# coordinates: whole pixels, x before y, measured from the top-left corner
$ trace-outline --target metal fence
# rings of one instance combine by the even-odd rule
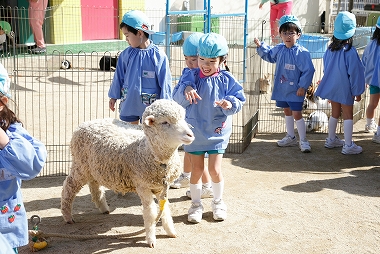
[[[76,43],[65,42],[77,36],[78,31],[71,31],[64,23],[58,24],[56,20],[78,19],[79,12],[77,7],[52,6],[47,10],[44,28],[46,39],[49,43],[45,54],[39,55],[30,54],[30,47],[33,43],[28,42],[31,33],[26,16],[27,9],[14,7],[0,8],[2,18],[10,23],[15,32],[14,41],[10,38],[4,46],[0,60],[9,72],[12,81],[13,107],[26,128],[30,133],[45,143],[48,150],[48,160],[40,176],[67,175],[71,160],[69,145],[71,134],[80,123],[91,119],[111,117],[118,118],[118,113],[108,110],[108,91],[114,72],[100,70],[99,61],[104,56],[114,57],[128,46],[126,42],[116,38],[108,40],[83,41]],[[248,32],[244,30],[244,17],[236,17],[222,16],[212,22],[212,29],[226,37],[230,48],[227,63],[232,73],[243,85],[247,99],[242,111],[234,116],[233,130],[227,152],[242,153],[249,144],[256,133],[277,133],[285,131],[283,112],[277,108],[270,99],[274,65],[263,61],[257,54],[252,38],[257,37],[271,44],[269,22],[261,20],[248,20]],[[160,34],[152,39],[165,50],[169,50],[171,71],[173,78],[173,87],[177,82],[185,66],[182,50],[182,44],[185,37],[203,25],[203,19],[174,15],[169,17],[172,41],[166,43],[164,35]],[[304,24],[306,31],[316,31],[303,36],[300,42],[312,52],[316,72],[312,84],[318,83],[322,76],[322,65],[321,56],[326,48],[329,35],[317,34],[320,29],[320,24]],[[148,10],[147,15],[159,23],[164,20],[165,10]],[[363,116],[364,104],[357,105],[355,120]],[[65,59],[71,63],[70,69],[62,68],[62,63]],[[242,35],[248,34],[248,42],[245,49],[242,41]],[[365,31],[358,37],[368,39],[369,32]],[[119,21],[119,14],[115,13],[108,17]],[[160,25],[156,30],[165,31],[165,25]],[[304,112],[305,120],[310,112]]]

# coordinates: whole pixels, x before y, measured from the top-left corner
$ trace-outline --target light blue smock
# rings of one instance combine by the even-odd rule
[[[315,93],[316,96],[346,105],[354,105],[354,97],[360,95],[364,92],[365,88],[364,67],[355,47],[351,47],[351,49],[347,51],[344,50],[349,46],[345,46],[344,49],[337,51],[332,51],[327,49],[323,57],[324,74],[320,83]]]
[[[165,53],[161,50],[151,41],[149,46],[145,49],[130,47],[126,48],[119,56],[114,76],[108,94],[109,98],[120,99],[120,116],[139,116],[141,117],[147,105],[143,103],[141,95],[144,93],[149,94],[156,94],[158,99],[172,99],[172,78],[168,59]]]
[[[378,60],[377,62],[376,60],[376,65],[375,65],[372,78],[371,83],[372,86],[375,86],[380,87],[380,60]]]
[[[257,52],[262,59],[268,62],[276,64],[274,79],[274,85],[271,99],[276,101],[297,102],[303,102],[308,88],[311,84],[315,70],[312,61],[310,53],[307,49],[296,43],[292,48],[288,48],[282,43],[272,46],[267,45],[265,42],[261,42],[261,46],[257,48]],[[301,87],[305,89],[305,96],[297,96],[297,90]]]
[[[185,72],[182,76],[180,81],[174,89],[172,98],[186,109],[186,120],[194,133],[195,139],[192,144],[184,146],[184,151],[189,152],[204,151],[226,149],[228,144],[232,129],[232,115],[239,112],[246,101],[242,85],[234,78],[230,72],[222,70],[215,75],[208,77],[200,77],[200,69],[196,68]],[[197,104],[191,104],[186,99],[184,93],[187,86],[192,86],[203,100],[197,100]],[[230,101],[233,107],[227,110],[215,105],[215,102],[224,99]]]
[[[365,83],[371,85],[373,84],[371,82],[375,66],[376,63],[380,57],[380,45],[377,44],[377,40],[375,39],[376,40],[371,40],[364,50],[362,58],[362,62],[364,66],[365,70]]]
[[[46,160],[47,152],[43,143],[33,137],[22,127],[20,123],[13,123],[6,132],[9,137],[10,141],[0,152],[0,231],[13,249],[28,244],[28,229],[27,216],[22,198],[21,187],[22,180],[29,180],[37,176],[42,169]]]

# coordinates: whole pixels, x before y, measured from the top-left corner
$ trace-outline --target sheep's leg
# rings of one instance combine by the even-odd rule
[[[90,181],[89,180],[88,184],[91,194],[92,198],[92,202],[94,202],[96,206],[100,211],[101,213],[108,214],[109,212],[109,207],[106,201],[105,193],[104,188],[103,186],[100,186],[98,182],[94,180]]]
[[[173,220],[171,215],[171,211],[169,205],[169,201],[168,199],[165,203],[161,218],[162,222],[162,225],[168,236],[173,237],[177,237],[176,230],[175,231]],[[159,201],[159,197],[157,194],[157,198]]]
[[[85,175],[79,173],[81,169],[77,166],[75,162],[73,162],[70,173],[65,179],[63,184],[63,188],[61,196],[61,212],[65,221],[70,224],[74,223],[74,221],[72,217],[72,212],[73,202],[77,194],[85,184],[86,184],[87,180]]]
[[[157,216],[157,206],[155,202],[154,201],[152,192],[148,189],[145,189],[142,187],[138,188],[136,188],[137,193],[139,196],[141,200],[143,208],[143,215],[144,225],[146,233],[146,240],[149,246],[152,248],[155,246],[156,242],[155,227],[156,229],[155,220]]]

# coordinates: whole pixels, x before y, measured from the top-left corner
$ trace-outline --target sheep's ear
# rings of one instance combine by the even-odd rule
[[[147,126],[150,126],[154,124],[155,120],[153,115],[149,115],[151,116],[147,116],[144,121]]]

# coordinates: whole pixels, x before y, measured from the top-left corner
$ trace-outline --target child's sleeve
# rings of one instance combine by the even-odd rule
[[[226,116],[231,115],[238,113],[242,108],[246,100],[246,99],[242,85],[231,75],[226,75],[227,80],[225,81],[228,85],[226,93],[224,99],[230,101],[232,105],[232,109],[222,109],[222,110]]]
[[[47,152],[45,147],[43,143],[30,135],[26,130],[21,127],[17,127],[22,130],[12,131],[7,131],[10,141],[0,152],[0,162],[8,172],[17,177],[23,180],[27,180],[31,179],[35,177],[39,174],[43,167],[45,163],[47,156]]]
[[[372,79],[371,81],[371,85],[374,86],[380,87],[380,62],[379,58],[376,62],[375,67],[373,73]]]
[[[182,106],[186,108],[190,103],[186,98],[184,94],[184,92],[187,86],[191,86],[192,87],[196,90],[195,79],[193,78],[195,74],[190,70],[183,72],[178,83],[174,88],[173,93],[173,100],[175,101]]]
[[[172,99],[172,77],[171,73],[168,59],[166,55],[163,55],[161,59],[163,60],[160,62],[156,68],[157,72],[157,77],[159,85],[161,89],[160,99]]]
[[[111,98],[116,99],[120,99],[121,97],[121,92],[124,82],[125,76],[127,75],[125,72],[125,65],[124,67],[125,60],[123,59],[127,59],[128,50],[124,50],[120,55],[117,62],[116,67],[115,73],[108,92],[108,97]]]
[[[347,56],[347,60],[346,61],[347,65],[348,75],[351,87],[351,92],[353,96],[357,96],[362,94],[365,90],[365,84],[364,67],[357,52],[355,48],[351,48],[350,50],[346,52]]]
[[[265,61],[272,63],[274,63],[278,60],[277,59],[278,46],[275,47],[267,45],[265,42],[261,42],[261,46],[259,47],[257,47],[257,52],[260,57]]]
[[[297,66],[301,73],[300,75],[299,82],[299,86],[307,90],[310,85],[311,85],[313,78],[313,77],[315,70],[311,57],[310,52],[306,51],[300,52],[300,56],[297,60]]]

